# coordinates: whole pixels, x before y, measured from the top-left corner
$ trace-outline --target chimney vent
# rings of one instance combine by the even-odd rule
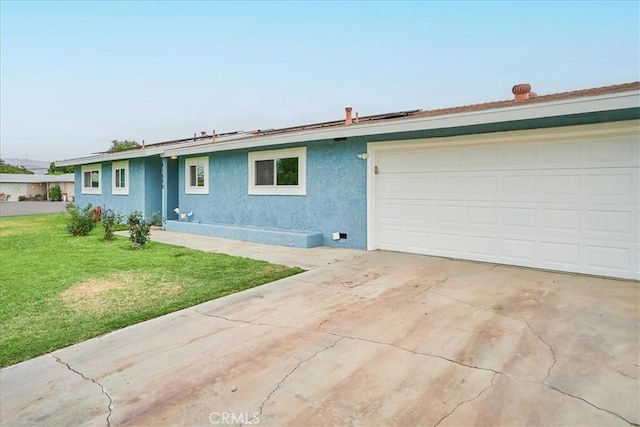
[[[359,123],[359,114],[360,113],[356,112],[355,117],[355,123]]]
[[[531,90],[531,85],[527,83],[522,83],[524,84],[518,84],[514,86],[513,85],[512,92],[514,95],[514,99],[516,102],[519,101],[526,100],[530,98]]]
[[[345,108],[346,116],[345,121],[345,125],[351,125],[352,123],[352,107],[347,107]]]

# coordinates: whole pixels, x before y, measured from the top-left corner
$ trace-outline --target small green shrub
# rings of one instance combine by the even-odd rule
[[[137,249],[142,248],[150,239],[150,222],[142,218],[142,214],[138,211],[135,211],[129,214],[127,223],[129,227],[130,240],[132,243],[132,248]]]
[[[74,236],[84,236],[90,233],[94,228],[96,224],[93,213],[93,207],[90,203],[82,209],[73,203],[66,204],[66,210],[70,216],[67,226],[67,230]]]
[[[102,222],[104,230],[104,239],[109,241],[114,239],[114,232],[122,220],[122,216],[110,209],[108,209],[102,212]]]
[[[151,216],[150,221],[150,225],[155,226],[162,226],[163,222],[163,220],[159,212],[155,211]]]
[[[34,197],[36,201],[42,201],[43,199],[43,195],[39,194],[36,194]]]
[[[48,192],[49,200],[52,201],[61,201],[62,199],[62,192],[59,186],[55,186],[49,189],[49,194]]]
[[[26,196],[22,195],[18,197],[18,201],[26,201],[27,197],[26,199]]]

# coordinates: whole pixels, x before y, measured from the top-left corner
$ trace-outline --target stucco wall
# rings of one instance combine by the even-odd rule
[[[307,196],[248,195],[248,150],[209,153],[209,195],[185,194],[184,158],[179,159],[178,186],[180,210],[193,211],[191,222],[206,222],[263,227],[269,227],[322,232],[324,245],[366,249],[366,161],[358,158],[357,154],[366,152],[366,141],[357,137],[348,141],[320,141],[307,144]],[[347,240],[332,241],[332,232],[347,233]],[[278,147],[269,147],[270,151]]]
[[[2,182],[4,183],[0,183],[0,192],[8,195],[9,197],[8,202],[17,202],[20,195],[21,196],[28,196],[30,193],[30,184],[24,183],[6,183]]]
[[[134,211],[140,211],[145,218],[149,218],[153,213],[161,211],[161,160],[159,156],[152,158],[129,159],[129,195],[112,194],[112,162],[102,162],[101,194],[82,194],[82,183],[81,166],[75,166],[75,196],[76,204],[83,206],[90,202],[93,206],[101,206],[106,209],[111,209],[116,212],[126,215]]]

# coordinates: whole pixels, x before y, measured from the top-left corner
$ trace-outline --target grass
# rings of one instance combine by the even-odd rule
[[[66,230],[67,214],[0,218],[0,366],[4,367],[114,330],[184,308],[295,274],[304,270],[248,259],[194,250],[152,242],[140,250],[132,250],[128,239],[119,237],[112,241],[102,241],[103,230],[100,224],[88,237],[71,237]]]

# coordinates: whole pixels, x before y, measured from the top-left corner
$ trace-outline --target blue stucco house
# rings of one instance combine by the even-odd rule
[[[627,278],[640,278],[639,218],[640,116],[640,82],[540,96],[527,85],[513,86],[514,99],[438,110],[415,110],[360,118],[348,107],[342,120],[281,129],[198,136],[190,139],[152,144],[136,149],[56,162],[59,166],[76,165],[76,203],[90,203],[126,213],[138,209],[147,218],[158,212],[165,220],[165,229],[269,244],[308,247],[323,245],[373,250],[382,249]],[[190,214],[179,218],[175,210]]]

